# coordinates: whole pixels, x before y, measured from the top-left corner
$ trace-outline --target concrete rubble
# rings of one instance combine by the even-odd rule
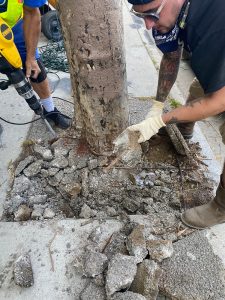
[[[14,280],[16,284],[22,287],[30,287],[34,284],[33,273],[31,262],[29,254],[26,254],[22,255],[16,260],[14,268]]]
[[[106,292],[108,296],[112,295],[116,292],[121,290],[128,289],[133,281],[137,271],[137,269],[135,257],[122,255],[123,254],[116,254],[111,260],[109,264],[106,279]]]

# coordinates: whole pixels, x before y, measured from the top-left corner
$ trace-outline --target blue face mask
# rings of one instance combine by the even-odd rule
[[[8,0],[0,0],[0,13],[6,12],[7,10]]]

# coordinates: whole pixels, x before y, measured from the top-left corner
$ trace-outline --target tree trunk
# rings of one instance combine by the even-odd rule
[[[58,0],[58,6],[67,54],[69,60],[71,77],[75,101],[75,111],[76,127],[81,128],[84,135],[90,147],[96,153],[101,154],[112,150],[112,142],[117,136],[128,124],[128,110],[127,93],[125,61],[123,43],[122,4],[121,0],[78,0],[74,1],[68,0]]]

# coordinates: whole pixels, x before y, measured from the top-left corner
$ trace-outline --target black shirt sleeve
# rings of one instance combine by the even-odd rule
[[[191,66],[195,74],[203,88],[205,93],[211,93],[216,91],[220,89],[225,86],[225,30],[221,30],[213,33],[209,37],[206,31],[205,37],[201,39],[199,43],[195,48],[192,54],[191,62]]]

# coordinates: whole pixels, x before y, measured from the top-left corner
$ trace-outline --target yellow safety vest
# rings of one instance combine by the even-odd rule
[[[23,14],[23,0],[8,0],[7,11],[2,13],[0,13],[0,17],[12,28],[18,21],[18,20],[22,18]]]

